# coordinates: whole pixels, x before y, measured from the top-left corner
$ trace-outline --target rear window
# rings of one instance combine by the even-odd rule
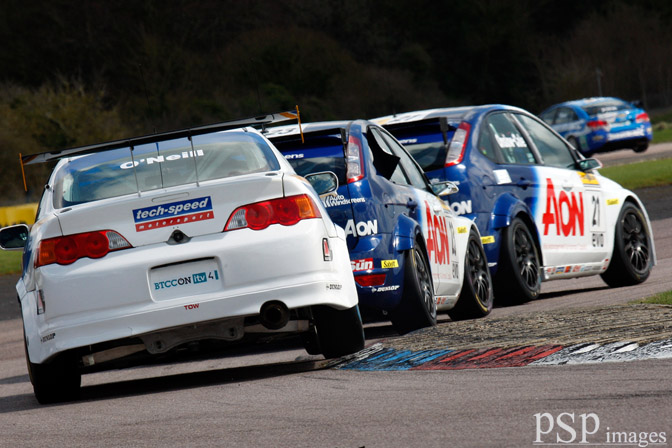
[[[330,171],[337,175],[339,181],[339,185],[343,185],[347,184],[346,175],[346,165],[343,147],[340,136],[321,136],[316,138],[312,138],[308,135],[304,135],[305,139],[305,144],[299,140],[283,141],[273,140],[273,144],[276,146],[298,174],[304,176],[314,173]]]
[[[627,103],[623,101],[619,100],[605,100],[581,107],[588,115],[593,116],[606,113],[615,112],[631,109],[632,107]]]
[[[192,137],[193,145],[186,138],[136,146],[131,154],[130,148],[123,148],[74,158],[59,168],[54,177],[54,207],[58,208],[145,191],[192,183],[252,173],[278,170],[280,166],[272,150],[261,136],[247,132],[224,132]]]
[[[413,135],[413,136],[395,135],[399,141],[408,151],[411,155],[418,163],[424,171],[430,171],[444,167],[447,152],[447,148],[444,144],[443,137],[440,131]],[[448,131],[448,142],[452,138],[454,131]]]

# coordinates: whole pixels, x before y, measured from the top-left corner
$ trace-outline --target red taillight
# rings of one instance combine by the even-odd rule
[[[362,145],[360,140],[356,137],[349,135],[348,144],[346,154],[346,171],[347,183],[351,183],[360,180],[364,177],[364,170],[362,152]]]
[[[67,265],[73,263],[81,258],[100,258],[113,251],[124,249],[132,247],[125,238],[116,232],[109,230],[90,232],[47,239],[40,242],[35,262],[35,268],[55,263],[63,265]]]
[[[650,119],[647,113],[645,112],[638,114],[635,119],[636,123],[643,123],[650,122]]]
[[[293,225],[304,219],[317,218],[321,216],[317,207],[311,198],[307,195],[303,194],[250,204],[237,208],[230,217],[224,229],[226,231],[248,228],[255,230],[261,230],[273,224],[279,224],[287,226]]]
[[[606,121],[602,120],[591,120],[586,123],[588,127],[592,130],[598,130],[606,128],[608,124]]]
[[[465,122],[461,122],[454,134],[448,149],[445,164],[446,167],[458,164],[462,161],[469,136],[471,127],[469,123]]]
[[[384,285],[386,278],[386,274],[371,274],[367,275],[359,275],[354,277],[356,282],[361,286],[366,287],[377,286]]]

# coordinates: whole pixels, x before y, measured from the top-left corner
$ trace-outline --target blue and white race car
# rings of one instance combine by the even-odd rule
[[[621,149],[632,149],[636,152],[642,152],[647,149],[652,138],[652,128],[648,114],[641,108],[618,98],[606,97],[596,97],[564,102],[551,106],[539,115],[542,119],[586,156],[599,151],[607,151]]]
[[[173,356],[187,343],[191,351],[299,334],[308,352],[334,358],[363,349],[364,337],[344,230],[334,225],[311,183],[296,174],[290,165],[264,136],[250,126],[285,119],[288,113],[271,115],[23,157],[26,164],[60,159],[47,182],[34,226],[11,226],[0,230],[0,248],[24,251],[23,273],[16,287],[22,314],[28,370],[37,400],[42,403],[73,399],[78,393],[82,374]]]
[[[458,189],[451,183],[430,185],[419,166],[397,141],[382,128],[364,120],[304,124],[302,136],[298,126],[284,126],[268,129],[266,134],[299,174],[315,176],[319,173],[334,173],[339,184],[335,194],[322,196],[324,204],[335,223],[344,226],[362,312],[366,315],[386,315],[400,333],[436,324],[436,311],[446,311],[454,320],[486,316],[490,312],[493,300],[491,279],[477,227],[470,220],[459,217],[437,196],[436,192],[451,193]]]
[[[452,211],[477,223],[494,278],[495,295],[500,303],[524,302],[539,296],[541,281],[600,274],[609,286],[633,285],[646,280],[656,260],[650,223],[644,206],[636,195],[598,173],[599,161],[585,158],[546,124],[530,113],[518,108],[501,104],[417,111],[374,119],[398,138],[421,165],[432,182],[453,181],[459,185],[459,192],[450,197]]]

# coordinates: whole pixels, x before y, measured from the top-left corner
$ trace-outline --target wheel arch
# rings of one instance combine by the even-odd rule
[[[520,218],[528,228],[532,236],[537,247],[541,266],[544,264],[544,257],[541,248],[540,239],[538,229],[532,217],[533,215],[529,207],[523,201],[511,194],[509,193],[500,196],[493,210],[491,221],[491,228],[501,232],[504,228],[508,228],[515,218]]]
[[[412,249],[415,245],[416,237],[420,235],[420,241],[424,243],[424,238],[422,234],[421,228],[419,223],[406,215],[400,215],[395,226],[393,236],[393,241],[394,247],[397,252],[401,252]],[[423,248],[426,254],[426,247]]]

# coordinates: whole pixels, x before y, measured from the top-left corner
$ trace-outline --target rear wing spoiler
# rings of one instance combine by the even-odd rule
[[[191,137],[216,132],[250,126],[262,126],[283,121],[297,119],[301,131],[301,123],[298,105],[295,110],[286,111],[253,117],[239,119],[184,129],[171,131],[124,139],[84,146],[61,150],[28,155],[20,155],[22,170],[25,165],[43,163],[66,157],[94,153],[127,147],[132,148],[136,146],[180,138]]]

